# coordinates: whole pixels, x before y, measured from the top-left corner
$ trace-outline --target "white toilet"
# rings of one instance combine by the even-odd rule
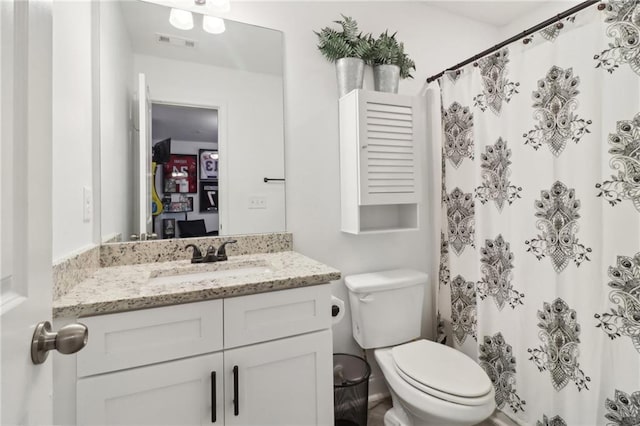
[[[345,282],[349,292],[354,338],[363,349],[375,349],[375,356],[391,392],[393,407],[385,415],[385,426],[460,425],[474,425],[488,418],[495,410],[494,389],[488,376],[479,365],[463,353],[444,345],[422,339],[410,341],[420,337],[424,289],[427,282],[427,275],[417,271],[402,269],[347,276]]]

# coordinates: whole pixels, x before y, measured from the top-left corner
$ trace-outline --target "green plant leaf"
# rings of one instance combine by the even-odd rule
[[[411,74],[411,70],[415,70],[415,64],[404,51],[404,44],[396,39],[396,32],[389,36],[388,29],[376,39],[370,41],[371,47],[371,51],[367,61],[370,65],[396,65],[400,67],[400,78],[414,78]]]
[[[353,18],[342,15],[344,21],[334,21],[341,25],[343,29],[344,38],[348,41],[352,43],[356,42],[358,38],[358,24]]]
[[[333,22],[341,26],[341,31],[328,27],[323,28],[318,32],[314,31],[318,38],[318,48],[325,58],[332,62],[344,57],[354,57],[366,60],[371,56],[371,36],[359,33],[357,21],[350,17],[341,14],[343,20]]]
[[[373,48],[370,35],[364,35],[360,34],[357,41],[354,44],[353,48],[353,52],[354,56],[363,59],[368,64],[372,56]]]

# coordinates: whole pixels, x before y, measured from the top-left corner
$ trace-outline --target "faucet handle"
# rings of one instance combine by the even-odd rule
[[[221,244],[218,250],[217,257],[219,261],[223,261],[228,259],[226,252],[226,245],[230,244],[237,243],[237,240],[229,240]]]
[[[186,250],[191,247],[193,248],[193,253],[191,261],[191,263],[198,263],[202,262],[203,258],[203,256],[200,250],[196,245],[192,244],[187,244],[184,249]]]
[[[215,246],[211,245],[207,248],[207,249],[206,253],[203,259],[203,262],[208,263],[212,262],[216,262],[218,260],[216,254],[216,250]]]

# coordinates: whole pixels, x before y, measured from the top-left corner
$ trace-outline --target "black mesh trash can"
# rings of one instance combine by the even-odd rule
[[[335,426],[367,426],[368,390],[369,380],[371,369],[366,360],[360,357],[348,354],[339,354],[333,354],[334,376],[334,414]]]

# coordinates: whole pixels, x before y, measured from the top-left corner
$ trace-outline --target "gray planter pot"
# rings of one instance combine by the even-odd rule
[[[336,71],[338,83],[339,97],[343,96],[355,89],[362,89],[363,85],[364,71],[364,62],[362,59],[354,58],[341,58],[336,61]]]
[[[400,79],[400,67],[395,65],[377,65],[373,67],[374,83],[374,87],[375,91],[397,93]]]

